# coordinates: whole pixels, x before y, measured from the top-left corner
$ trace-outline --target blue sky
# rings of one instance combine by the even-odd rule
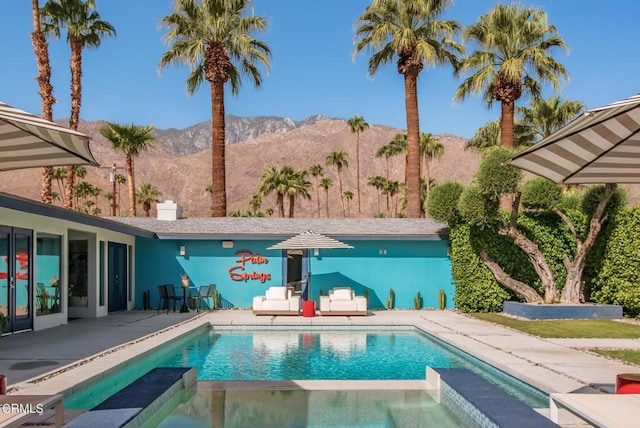
[[[314,114],[344,118],[362,114],[369,123],[405,128],[403,81],[394,64],[381,68],[373,79],[367,76],[367,54],[360,55],[353,61],[353,23],[371,1],[364,0],[254,0],[255,11],[269,20],[268,32],[259,36],[267,42],[273,53],[271,70],[258,90],[246,81],[237,97],[226,96],[226,113],[241,116],[280,116],[300,120]],[[99,49],[84,51],[81,119],[104,120],[143,125],[153,124],[160,129],[183,128],[211,118],[209,84],[204,85],[190,98],[184,87],[189,70],[185,67],[170,67],[159,74],[157,65],[162,54],[167,48],[162,41],[163,30],[157,23],[171,11],[172,0],[96,0],[100,15],[116,27],[117,37],[105,39]],[[562,97],[583,102],[591,109],[638,93],[640,52],[637,42],[637,17],[640,13],[640,2],[628,0],[522,0],[521,4],[543,8],[570,48],[569,54],[557,50],[555,57],[567,67],[570,77],[560,93]],[[3,45],[3,65],[0,71],[0,100],[33,113],[42,113],[35,78],[37,71],[29,34],[32,30],[30,1],[3,1],[3,12],[0,16],[0,39]],[[447,133],[469,138],[480,127],[499,116],[499,104],[491,111],[482,105],[480,97],[473,96],[458,105],[451,101],[460,82],[448,68],[423,70],[419,79],[419,108],[421,131],[439,134]],[[50,40],[54,93],[58,101],[54,108],[54,118],[69,117],[69,48],[64,40]],[[493,0],[456,0],[444,17],[469,26],[498,2]]]

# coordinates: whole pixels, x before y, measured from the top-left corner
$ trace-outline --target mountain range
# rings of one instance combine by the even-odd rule
[[[251,197],[257,193],[259,176],[271,166],[281,167],[286,164],[296,168],[308,168],[316,163],[322,165],[326,176],[332,178],[334,186],[329,189],[329,216],[342,217],[336,168],[325,166],[326,157],[333,151],[344,150],[348,155],[348,167],[342,171],[343,189],[353,192],[354,197],[348,204],[350,217],[357,217],[355,135],[344,120],[316,115],[300,121],[279,117],[241,117],[229,115],[226,122],[227,211],[248,210]],[[150,183],[159,189],[161,200],[174,200],[183,206],[185,216],[209,216],[210,194],[205,191],[211,180],[211,121],[205,121],[184,129],[155,129],[153,133],[157,140],[150,148],[135,159],[135,184]],[[374,187],[367,185],[368,177],[386,175],[387,166],[384,158],[375,158],[376,151],[404,130],[379,125],[371,125],[360,136],[362,212],[364,216],[371,217],[386,210],[386,200]],[[444,147],[442,158],[430,162],[431,177],[436,183],[453,180],[468,184],[472,181],[480,159],[476,152],[464,149],[466,140],[453,134],[438,135]],[[91,151],[102,167],[87,167],[87,176],[83,179],[108,192],[112,191],[108,173],[112,165],[124,166],[124,155],[112,149],[110,144],[98,131],[107,124],[103,121],[82,122],[79,129],[91,137]],[[37,200],[40,198],[41,174],[40,168],[0,172],[0,191]],[[310,190],[311,200],[296,200],[296,217],[318,217],[318,210],[314,176],[307,177],[315,186]],[[404,157],[398,156],[389,159],[389,179],[404,181]],[[123,185],[119,190],[120,215],[128,214],[127,188]],[[275,196],[271,195],[263,199],[261,210],[275,209]],[[326,217],[326,193],[320,188],[320,216]],[[99,196],[98,204],[104,215],[110,212],[107,199]],[[53,191],[61,192],[54,180]],[[632,190],[631,201],[638,199]],[[138,215],[143,215],[142,210],[138,208]]]

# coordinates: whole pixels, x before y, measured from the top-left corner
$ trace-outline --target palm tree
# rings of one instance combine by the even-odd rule
[[[325,190],[326,202],[326,217],[328,218],[330,217],[329,210],[329,195],[328,190],[333,184],[333,183],[332,179],[328,177],[323,177],[320,183],[320,187],[321,187]]]
[[[388,217],[391,217],[391,214],[393,214],[393,217],[397,217],[398,211],[398,201],[396,197],[401,190],[401,186],[400,182],[396,181],[388,181],[385,186],[383,191],[391,197],[393,204],[393,208],[392,213],[388,213]]]
[[[71,49],[70,69],[71,73],[71,111],[69,123],[69,127],[74,130],[78,130],[82,93],[82,52],[86,47],[93,48],[99,47],[103,36],[111,36],[116,34],[114,27],[109,23],[102,20],[95,7],[95,0],[48,0],[41,10],[42,20],[42,30],[47,34],[51,35],[57,39],[60,38],[60,30],[64,28],[67,33],[67,40]],[[67,168],[64,208],[73,208],[72,200],[74,183],[72,166]]]
[[[555,26],[548,24],[547,14],[542,10],[534,8],[525,8],[517,4],[509,5],[498,4],[486,14],[480,17],[476,23],[464,30],[464,41],[473,40],[479,48],[462,62],[460,73],[470,74],[457,89],[454,99],[462,100],[470,94],[482,92],[484,101],[490,109],[495,99],[501,103],[500,127],[501,131],[501,145],[508,148],[515,148],[514,124],[515,102],[525,94],[531,95],[534,99],[540,97],[542,83],[549,82],[554,89],[558,89],[560,85],[560,77],[567,77],[566,69],[549,54],[553,48],[567,48],[564,42],[559,36]]]
[[[164,53],[160,61],[161,68],[171,64],[184,63],[192,69],[186,83],[188,93],[192,94],[206,80],[210,85],[212,109],[212,201],[211,212],[214,217],[226,217],[225,142],[225,119],[224,84],[230,81],[232,94],[236,95],[241,87],[241,75],[247,76],[257,88],[261,85],[262,77],[257,64],[269,69],[270,49],[264,42],[252,37],[253,32],[265,32],[267,22],[265,18],[253,15],[252,2],[248,0],[175,0],[174,4],[175,12],[165,17],[161,21],[168,29],[165,39],[170,45],[169,50]]]
[[[315,181],[316,194],[317,204],[317,213],[319,219],[320,217],[320,209],[319,186],[319,178],[317,177],[321,177],[324,175],[324,171],[321,165],[320,164],[316,164],[312,166],[311,166],[309,170],[310,174],[314,177]]]
[[[348,167],[347,153],[341,150],[339,150],[331,153],[327,156],[326,161],[326,166],[335,166],[337,170],[338,175],[339,189],[342,207],[342,213],[343,219],[345,216],[345,207],[343,194],[342,179],[342,171],[343,167]]]
[[[534,99],[529,106],[517,106],[517,112],[520,120],[519,121],[531,137],[531,143],[534,143],[550,135],[578,117],[585,109],[585,105],[577,101],[562,100],[559,96],[555,96],[547,100],[541,99]]]
[[[310,195],[308,191],[312,184],[306,180],[306,175],[309,173],[305,170],[296,170],[294,171],[286,171],[285,174],[284,179],[286,183],[286,188],[284,193],[289,197],[289,218],[294,218],[294,213],[295,201],[296,197],[301,197],[306,199],[310,199]]]
[[[354,196],[353,192],[347,190],[343,192],[343,196],[344,198],[347,202],[347,217],[351,217],[350,214],[350,200],[352,200]]]
[[[157,188],[153,185],[149,183],[141,183],[136,190],[136,198],[137,202],[142,204],[143,209],[145,217],[149,217],[150,215],[151,204],[155,202],[159,202],[159,197],[161,194]]]
[[[426,188],[426,196],[428,196],[430,189],[430,176],[429,163],[431,159],[440,159],[444,153],[444,147],[439,138],[434,136],[430,133],[420,133],[420,152],[422,155],[424,162],[424,180]]]
[[[369,125],[365,120],[363,116],[355,116],[350,118],[347,122],[352,132],[356,134],[356,171],[357,187],[358,217],[362,218],[361,203],[360,180],[360,146],[359,137],[361,132],[370,127]]]
[[[55,168],[53,172],[53,177],[56,181],[58,186],[60,196],[62,193],[63,195],[63,187],[64,181],[66,177],[66,168]]]
[[[356,54],[367,48],[373,52],[368,64],[369,74],[373,77],[380,65],[389,63],[397,56],[397,71],[404,77],[406,118],[408,139],[408,159],[407,178],[408,198],[407,217],[417,218],[421,216],[419,184],[420,170],[419,141],[419,122],[417,92],[417,78],[423,68],[450,64],[456,68],[458,62],[456,54],[464,52],[462,46],[451,38],[458,33],[460,26],[456,21],[438,21],[437,19],[451,4],[452,0],[374,0],[355,22]]]
[[[152,125],[141,127],[133,124],[123,125],[117,123],[107,122],[107,126],[100,129],[100,134],[112,143],[113,148],[124,153],[125,157],[125,164],[128,181],[129,195],[129,215],[135,218],[136,214],[135,191],[134,168],[134,158],[138,156],[142,151],[146,149],[156,140],[150,133],[155,127]]]
[[[500,145],[500,120],[496,120],[487,123],[487,124],[477,130],[472,138],[466,142],[464,150],[472,149],[482,153],[492,147]]]
[[[386,181],[385,177],[379,176],[372,176],[374,177],[369,177],[368,181],[368,185],[375,187],[378,192],[377,197],[376,195],[377,209],[376,213],[380,213],[380,198],[379,198],[382,188],[383,188]]]
[[[275,192],[277,196],[276,203],[276,207],[279,213],[279,217],[284,217],[284,190],[282,170],[272,166],[263,173],[259,179],[259,185],[258,194],[263,197],[273,192]]]
[[[34,30],[31,34],[31,38],[38,70],[38,76],[37,78],[42,105],[42,117],[47,120],[53,121],[53,105],[56,101],[53,95],[53,87],[51,83],[51,70],[49,56],[48,45],[45,33],[41,30],[39,0],[32,0],[32,18]],[[54,167],[43,167],[42,172],[41,202],[48,204],[52,204],[53,202],[51,185],[53,177]]]
[[[117,206],[118,210],[118,215],[120,215],[120,209],[122,204],[121,201],[121,194],[122,196],[121,185],[123,184],[127,181],[125,176],[119,173],[116,173],[114,177],[115,180],[117,184],[117,192],[118,202]]]

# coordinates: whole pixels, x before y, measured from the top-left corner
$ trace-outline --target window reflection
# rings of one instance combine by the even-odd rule
[[[36,312],[38,316],[51,314],[61,312],[61,285],[60,281],[61,273],[61,265],[62,237],[57,235],[43,234],[39,233],[37,237],[36,272],[35,302]]]

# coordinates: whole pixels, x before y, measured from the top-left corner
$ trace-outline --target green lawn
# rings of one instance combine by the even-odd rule
[[[494,313],[477,313],[470,315],[476,318],[502,325],[527,333],[544,338],[626,338],[631,339],[640,338],[640,326],[631,324],[608,320],[520,320]]]
[[[614,350],[596,349],[592,349],[593,352],[603,355],[611,357],[629,362],[640,365],[640,351],[636,350]]]

